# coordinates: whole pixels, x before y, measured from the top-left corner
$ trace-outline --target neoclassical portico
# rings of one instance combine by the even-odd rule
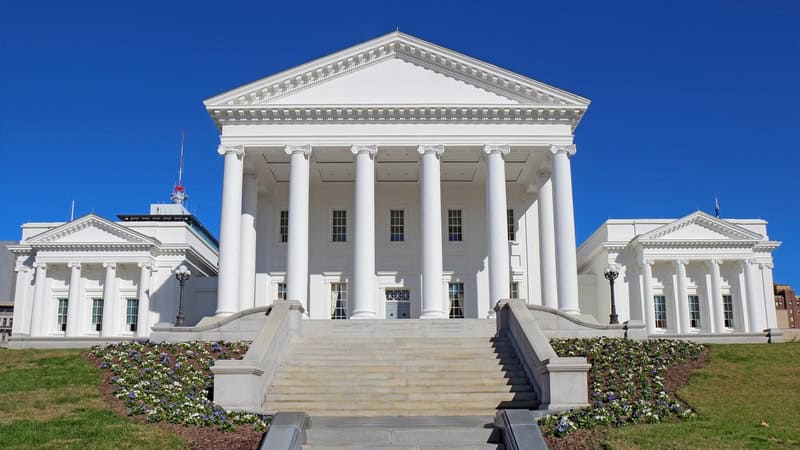
[[[417,317],[435,319],[454,317],[486,317],[499,299],[520,295],[570,313],[579,313],[570,158],[576,153],[572,135],[589,102],[581,97],[396,31],[395,32],[208,99],[204,104],[221,131],[219,152],[224,158],[217,316],[225,316],[284,297],[302,302],[311,318],[341,317],[344,304],[349,318]]]

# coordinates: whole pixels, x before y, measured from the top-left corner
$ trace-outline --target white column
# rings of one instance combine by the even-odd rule
[[[647,332],[649,336],[654,335],[656,330],[655,321],[655,316],[654,299],[652,277],[652,270],[653,260],[644,259],[642,260],[643,288],[644,302],[646,315],[645,320]]]
[[[103,286],[103,309],[102,322],[101,337],[106,337],[113,336],[114,330],[115,315],[116,291],[115,287],[116,275],[116,263],[102,263],[105,270],[105,278]]]
[[[41,336],[45,319],[44,315],[45,306],[47,267],[46,263],[34,263],[35,275],[35,281],[31,319],[30,336]]]
[[[558,309],[558,299],[556,265],[555,234],[554,226],[553,207],[552,185],[550,172],[538,173],[539,189],[538,199],[539,241],[539,252],[542,304],[548,308]]]
[[[30,285],[32,269],[23,265],[17,264],[14,269],[17,274],[16,279],[14,297],[14,307],[13,316],[12,335],[23,334],[30,334],[30,329],[31,323],[30,318],[30,314],[32,306],[32,301],[28,300],[28,290]]]
[[[255,173],[245,173],[243,183],[242,206],[240,237],[239,289],[238,312],[255,307],[256,248],[256,222],[258,203],[258,180]]]
[[[571,167],[569,157],[575,154],[576,149],[574,145],[551,145],[550,150],[552,154],[553,204],[554,216],[557,284],[559,304],[559,309],[564,312],[579,313],[578,285],[577,272],[575,230],[571,174]]]
[[[539,229],[538,206],[538,200],[534,198],[525,212],[526,246],[527,298],[528,304],[542,305],[541,287],[539,267]],[[528,194],[533,196],[538,190],[538,186],[535,180],[532,185],[528,187]]]
[[[224,165],[221,216],[220,223],[220,243],[218,268],[218,275],[217,316],[225,316],[235,313],[238,307],[239,260],[240,246],[243,165],[244,151],[243,146],[220,146],[218,152],[224,156]]]
[[[66,328],[66,336],[71,337],[79,335],[80,303],[80,292],[81,270],[81,263],[68,263],[68,267],[71,268],[68,295],[67,323]]]
[[[676,327],[676,333],[686,333],[689,329],[688,293],[686,270],[687,261],[683,260],[678,260],[674,262],[677,276],[677,289],[675,301],[676,306],[675,310],[677,314]]]
[[[774,298],[775,294],[774,289],[772,270],[774,266],[770,261],[766,263],[758,264],[761,270],[764,287],[765,290],[763,308],[764,306],[765,321],[768,328],[773,329],[777,328],[776,308]]]
[[[724,324],[724,311],[723,304],[720,268],[720,261],[716,259],[708,261],[709,268],[711,275],[711,285],[713,312],[713,321],[709,321],[714,324],[712,332],[721,332],[725,329]]]
[[[309,315],[309,305],[307,300],[308,286],[308,270],[309,262],[308,258],[309,224],[309,159],[311,152],[311,146],[287,146],[285,150],[287,154],[291,156],[289,187],[289,229],[287,251],[287,270],[286,274],[287,292],[287,299],[299,301]]]
[[[440,319],[448,317],[444,294],[443,273],[442,220],[440,170],[440,159],[445,147],[441,145],[422,145],[417,148],[421,156],[420,197],[421,214],[422,296],[421,319]]]
[[[493,309],[498,300],[509,298],[510,280],[510,265],[507,226],[507,210],[505,168],[504,157],[509,153],[510,149],[508,145],[485,145],[484,149],[486,164],[486,201],[488,249],[490,304],[489,316],[495,314]]]
[[[355,165],[354,202],[355,206],[354,223],[353,287],[351,291],[352,312],[351,319],[376,319],[375,266],[375,175],[374,158],[377,152],[377,146],[369,146],[352,146],[351,150],[355,157]]]
[[[758,285],[759,281],[754,271],[756,270],[754,260],[747,260],[742,262],[742,267],[744,272],[746,285],[744,291],[746,291],[749,318],[750,332],[760,332],[767,328],[766,321],[764,316],[765,312],[762,297],[759,293]]]
[[[151,265],[143,262],[138,264],[140,272],[139,282],[137,288],[138,306],[137,327],[136,336],[142,338],[148,337],[150,332],[149,321],[150,299],[150,287]]]

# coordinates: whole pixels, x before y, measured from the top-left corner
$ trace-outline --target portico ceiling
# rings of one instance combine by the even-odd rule
[[[420,156],[414,147],[380,147],[375,158],[376,182],[418,182]],[[311,157],[311,179],[312,183],[333,182],[353,182],[355,178],[354,156],[348,147],[315,147]],[[477,147],[447,147],[441,158],[441,182],[484,182],[485,178],[482,159],[483,153],[482,148]],[[263,185],[289,182],[290,159],[282,148],[267,147],[247,147],[246,169],[255,172]],[[521,147],[512,147],[510,152],[506,157],[506,182],[526,183],[532,180],[534,175],[540,168],[549,166],[544,149]]]

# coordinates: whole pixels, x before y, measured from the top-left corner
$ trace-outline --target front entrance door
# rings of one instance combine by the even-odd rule
[[[391,288],[389,289],[385,289],[386,313],[386,319],[410,319],[410,292],[408,289],[396,288]]]

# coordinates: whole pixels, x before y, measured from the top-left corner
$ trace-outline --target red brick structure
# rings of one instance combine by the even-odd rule
[[[800,328],[800,297],[797,296],[791,286],[785,285],[775,284],[774,287],[777,318],[779,328]]]

